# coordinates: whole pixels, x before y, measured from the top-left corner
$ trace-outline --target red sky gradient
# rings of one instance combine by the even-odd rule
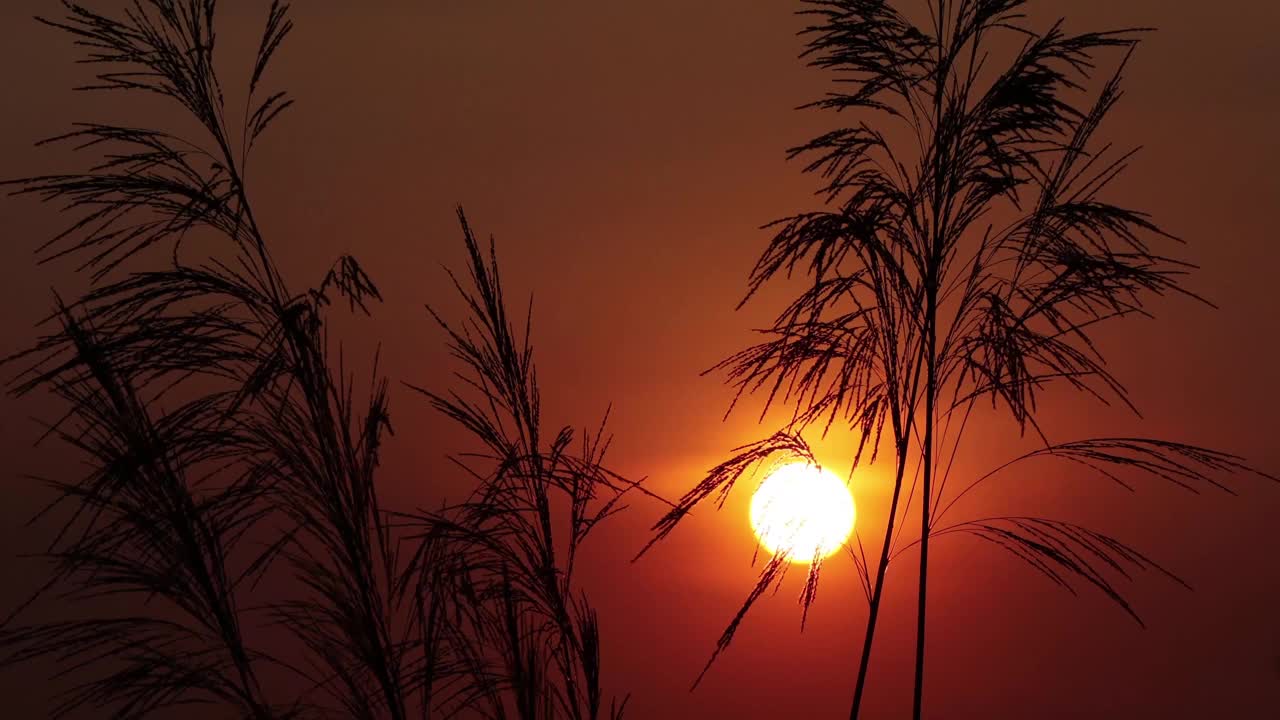
[[[612,402],[613,468],[674,499],[731,448],[776,430],[747,409],[720,422],[732,392],[702,371],[738,348],[779,308],[775,291],[734,312],[766,235],[760,224],[816,206],[815,185],[783,152],[830,125],[820,112],[793,110],[827,90],[827,76],[802,65],[793,2],[735,0],[521,3],[449,0],[309,1],[294,3],[295,26],[270,78],[298,101],[258,147],[248,175],[256,213],[295,287],[318,280],[337,253],[356,253],[387,298],[372,320],[341,323],[349,356],[383,341],[383,368],[393,379],[442,388],[451,362],[422,304],[458,311],[440,264],[462,268],[462,245],[452,206],[460,201],[478,232],[495,235],[509,299],[534,298],[534,342],[548,425],[594,425]],[[1280,487],[1256,478],[1235,478],[1239,496],[1191,494],[1143,480],[1133,495],[1106,481],[1045,464],[1024,466],[956,509],[953,520],[1005,512],[1075,520],[1130,542],[1189,581],[1192,593],[1151,574],[1125,587],[1149,627],[1141,629],[1096,591],[1071,596],[992,546],[947,537],[934,546],[925,710],[931,718],[1269,718],[1280,712]],[[1148,434],[1238,452],[1263,469],[1280,473],[1275,416],[1280,397],[1277,363],[1280,176],[1280,3],[1077,0],[1039,3],[1038,26],[1062,12],[1075,30],[1156,25],[1126,71],[1126,93],[1102,134],[1143,150],[1109,197],[1145,210],[1190,244],[1179,255],[1204,267],[1189,284],[1221,307],[1217,311],[1175,298],[1154,303],[1158,320],[1125,322],[1099,335],[1116,376],[1126,383],[1146,420],[1061,393],[1047,394],[1040,416],[1054,439]],[[760,605],[696,692],[687,691],[756,576],[744,485],[720,512],[700,511],[640,562],[630,562],[662,508],[640,501],[594,538],[585,579],[601,616],[607,686],[631,694],[631,718],[842,717],[850,701],[866,608],[847,557],[829,563],[806,631],[799,633],[800,570]],[[12,177],[67,169],[64,155],[30,146],[76,121],[120,117],[120,109],[68,89],[88,77],[65,38],[28,20],[54,3],[12,0],[0,6],[0,175]],[[19,475],[73,470],[54,450],[29,447],[53,407],[0,398],[0,543],[4,548],[0,606],[10,607],[35,586],[41,569],[12,556],[37,549],[45,536],[22,525],[44,496]],[[55,287],[70,296],[83,286],[67,264],[35,267],[32,251],[66,220],[27,198],[0,201],[0,355],[26,347]],[[467,485],[444,456],[471,447],[418,397],[400,389],[381,482],[388,502],[411,507],[458,498]],[[914,555],[889,569],[886,607],[870,679],[869,720],[909,713],[915,606]],[[227,2],[219,21],[227,87],[238,87],[259,36],[265,3]],[[1025,448],[1009,422],[972,424],[955,473],[981,474]],[[854,476],[860,528],[875,539],[887,501],[889,469],[883,462]],[[0,674],[0,695],[15,717],[42,717],[45,705],[29,674]],[[823,462],[846,472],[848,433],[821,442]]]

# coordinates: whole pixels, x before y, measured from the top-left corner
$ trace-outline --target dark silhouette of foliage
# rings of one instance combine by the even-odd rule
[[[1137,618],[1114,582],[1137,569],[1166,570],[1109,536],[1066,523],[1038,518],[1004,517],[939,526],[945,512],[983,478],[948,500],[945,496],[949,472],[974,405],[987,400],[1044,441],[1033,455],[1070,459],[1119,482],[1122,470],[1143,473],[1191,489],[1223,486],[1217,475],[1251,470],[1233,455],[1161,440],[1104,438],[1053,444],[1036,422],[1040,391],[1052,383],[1132,407],[1122,384],[1110,373],[1091,335],[1102,322],[1147,312],[1146,303],[1154,296],[1179,295],[1203,301],[1180,284],[1192,266],[1157,249],[1176,241],[1142,213],[1103,199],[1106,188],[1132,157],[1094,139],[1098,126],[1119,99],[1122,71],[1142,29],[1072,34],[1059,22],[1040,32],[1024,25],[1026,0],[930,0],[928,25],[918,26],[886,0],[806,0],[808,63],[834,73],[836,89],[807,107],[858,114],[850,123],[789,151],[808,160],[804,171],[819,174],[825,207],[766,225],[775,233],[751,274],[745,302],[769,281],[802,273],[808,285],[764,332],[767,339],[718,364],[741,395],[763,392],[766,410],[777,402],[794,407],[790,422],[770,439],[738,450],[694,488],[655,527],[659,539],[707,496],[728,491],[744,473],[777,456],[812,458],[801,433],[817,423],[824,434],[838,421],[857,433],[852,466],[875,460],[887,422],[895,465],[894,486],[878,563],[868,562],[860,535],[853,555],[870,607],[850,717],[859,715],[887,567],[919,484],[920,552],[914,717],[921,715],[930,537],[964,532],[996,543],[1063,586],[1093,585]],[[782,576],[771,561],[716,648],[723,651],[750,605]],[[1097,78],[1097,58],[1111,49],[1126,55],[1089,104],[1079,104]],[[800,600],[805,611],[814,598],[821,562],[813,562]],[[1021,43],[1002,64],[992,42],[1000,37]],[[903,484],[910,470],[915,476],[903,502]]]
[[[424,553],[443,544],[452,552],[445,585],[473,598],[452,641],[464,644],[463,655],[476,659],[495,686],[511,690],[516,716],[524,718],[620,718],[627,699],[602,707],[599,624],[585,594],[574,587],[575,558],[584,540],[599,522],[623,509],[622,498],[633,489],[655,498],[636,482],[626,480],[602,465],[610,440],[604,436],[604,421],[594,434],[584,432],[575,452],[573,428],[562,427],[548,443],[543,433],[539,389],[530,341],[531,316],[527,316],[522,336],[515,331],[505,303],[492,241],[487,260],[459,209],[471,265],[467,284],[450,275],[471,313],[466,323],[454,326],[427,308],[449,337],[451,351],[467,370],[460,377],[467,392],[440,394],[412,385],[436,408],[482,442],[484,450],[456,458],[480,484],[468,501],[437,511],[406,515],[406,525],[417,528]],[[488,693],[490,717],[504,716],[496,695]]]
[[[100,70],[89,90],[158,95],[198,122],[198,138],[154,128],[88,123],[51,140],[100,155],[87,171],[25,178],[7,183],[15,192],[55,202],[77,219],[40,250],[42,261],[77,258],[94,283],[78,301],[57,304],[47,336],[6,362],[23,364],[12,392],[52,391],[68,410],[47,432],[84,456],[90,470],[80,478],[46,480],[58,498],[50,510],[62,522],[47,551],[53,577],[0,628],[0,661],[10,664],[48,657],[73,684],[53,713],[60,717],[83,707],[120,719],[150,717],[192,703],[216,704],[257,720],[338,716],[368,719],[449,716],[474,707],[494,718],[597,718],[603,714],[599,622],[572,578],[575,553],[597,522],[621,509],[621,496],[635,486],[600,466],[607,443],[598,433],[572,454],[568,429],[546,444],[539,436],[538,394],[529,346],[514,344],[493,258],[486,264],[459,210],[476,292],[466,295],[481,335],[454,332],[439,316],[457,356],[475,373],[462,381],[485,394],[479,405],[450,392],[431,401],[492,449],[497,464],[468,503],[431,513],[394,514],[379,501],[376,479],[382,443],[390,432],[388,385],[373,357],[370,385],[361,392],[327,335],[327,317],[335,301],[366,314],[381,295],[354,257],[340,257],[317,285],[291,291],[249,204],[246,170],[252,147],[291,104],[287,94],[264,89],[269,63],[293,27],[286,3],[270,3],[242,118],[233,126],[215,67],[214,0],[137,0],[115,17],[64,1],[64,18],[40,21],[71,36]],[[33,602],[56,597],[75,602],[74,619],[22,624],[22,614]],[[253,636],[267,625],[285,631],[293,647],[268,649]],[[556,551],[551,525],[564,507],[569,536]],[[291,676],[306,689],[287,699],[276,680]],[[258,583],[268,574],[284,581],[268,590]],[[620,717],[626,701],[608,706],[609,717]]]

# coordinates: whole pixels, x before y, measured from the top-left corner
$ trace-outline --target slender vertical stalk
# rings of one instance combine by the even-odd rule
[[[925,254],[926,262],[923,285],[926,306],[924,326],[924,358],[926,373],[925,406],[925,429],[922,452],[921,548],[918,589],[917,620],[912,719],[921,720],[922,713],[927,607],[927,574],[929,551],[935,412],[935,400],[937,393],[937,305],[944,264],[947,218],[951,211],[952,199],[947,181],[950,149],[943,137],[944,115],[943,103],[949,67],[947,47],[947,0],[938,0],[936,21],[937,53],[934,95],[933,151],[934,155],[931,245]]]
[[[850,720],[857,720],[863,697],[880,605],[886,570],[889,563],[891,545],[904,473],[905,463],[909,443],[907,438],[903,437],[898,440],[897,466],[894,487],[882,549],[869,608],[869,612],[850,716]]]
[[[913,700],[913,720],[920,720],[922,711],[926,619],[927,575],[930,529],[933,459],[933,435],[937,376],[936,367],[936,299],[937,291],[936,282],[927,286],[927,306],[925,327],[927,347],[926,364],[925,431],[923,446],[921,533],[921,545],[914,683]]]

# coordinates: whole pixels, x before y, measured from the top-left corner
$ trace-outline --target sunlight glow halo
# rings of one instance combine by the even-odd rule
[[[809,564],[816,557],[827,557],[840,548],[853,530],[856,514],[853,498],[844,481],[829,471],[804,462],[797,462],[780,466],[767,477],[753,495],[750,506],[750,524],[763,547],[775,556],[786,549],[790,562]]]

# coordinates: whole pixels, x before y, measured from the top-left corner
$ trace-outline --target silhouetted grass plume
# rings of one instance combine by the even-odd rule
[[[1052,443],[1037,424],[1040,392],[1052,384],[1132,407],[1123,385],[1110,373],[1092,335],[1102,323],[1148,312],[1149,299],[1167,294],[1203,301],[1181,284],[1192,266],[1167,254],[1176,241],[1143,213],[1106,200],[1105,191],[1133,156],[1095,138],[1100,123],[1120,98],[1122,71],[1143,30],[1069,33],[1061,21],[1039,31],[1026,25],[1028,0],[928,0],[923,26],[887,0],[805,0],[807,63],[833,74],[835,86],[810,106],[849,121],[788,152],[821,178],[818,194],[826,206],[766,225],[775,232],[749,277],[746,301],[766,284],[799,273],[807,285],[762,333],[767,338],[718,364],[740,395],[762,393],[766,410],[778,402],[793,407],[791,421],[770,439],[738,450],[688,493],[654,528],[660,539],[695,506],[776,455],[811,457],[801,433],[816,424],[824,434],[837,422],[853,430],[852,465],[875,459],[886,425],[896,471],[878,562],[869,562],[860,536],[849,546],[870,606],[850,716],[860,712],[888,564],[906,546],[920,549],[913,717],[921,717],[930,538],[966,532],[999,545],[1061,585],[1092,584],[1137,618],[1115,583],[1137,569],[1165,570],[1112,537],[1067,523],[1040,518],[1006,517],[939,525],[949,507],[985,478],[947,499],[947,479],[975,404],[988,401],[1044,441],[1034,456],[1069,459],[1127,485],[1117,473],[1147,474],[1189,489],[1226,488],[1217,476],[1252,470],[1235,456],[1185,444],[1151,439],[1104,438]],[[723,651],[746,610],[781,574],[770,562],[716,648]],[[894,552],[919,485],[921,538]],[[814,597],[821,563],[814,562],[800,600],[806,612]],[[1123,54],[1113,74],[1099,78],[1098,62],[1107,51]]]
[[[46,554],[54,569],[48,583],[0,627],[0,658],[7,664],[49,658],[72,686],[52,712],[57,717],[82,709],[118,719],[151,717],[191,704],[211,704],[256,720],[342,716],[367,719],[452,716],[465,709],[493,718],[620,717],[626,701],[604,703],[598,618],[573,578],[574,556],[596,523],[619,510],[623,494],[636,487],[600,465],[607,443],[600,434],[583,436],[581,453],[570,452],[570,430],[543,441],[528,338],[519,346],[507,320],[493,253],[486,264],[459,210],[475,291],[465,291],[477,336],[439,319],[455,353],[473,373],[458,392],[429,397],[493,451],[494,468],[478,475],[479,489],[466,504],[430,513],[393,513],[378,497],[381,446],[390,432],[389,387],[373,355],[371,379],[360,388],[327,335],[327,317],[336,301],[365,313],[382,298],[355,258],[341,256],[317,283],[296,291],[272,257],[269,233],[255,220],[245,175],[251,149],[291,103],[285,92],[265,90],[270,61],[293,28],[287,3],[270,2],[241,114],[227,107],[215,65],[214,0],[139,0],[113,15],[64,1],[62,18],[41,21],[73,38],[99,72],[87,90],[160,97],[196,121],[197,136],[157,127],[88,123],[53,139],[96,157],[87,170],[10,181],[14,193],[50,200],[76,219],[40,250],[41,260],[72,259],[94,284],[80,299],[57,305],[35,347],[6,361],[23,367],[10,387],[16,394],[50,390],[67,408],[47,433],[82,455],[90,469],[81,477],[49,479],[59,526]],[[75,602],[70,619],[28,623],[23,616],[32,603],[56,598]],[[290,639],[288,648],[259,640],[266,626]],[[482,393],[478,403],[462,399],[471,388]]]
[[[585,540],[599,522],[621,510],[625,494],[634,490],[655,498],[638,484],[607,469],[602,462],[611,440],[604,435],[605,422],[592,434],[563,427],[548,439],[544,433],[539,388],[530,340],[532,315],[526,315],[523,333],[517,333],[507,310],[492,241],[486,258],[459,209],[471,270],[465,284],[450,274],[470,313],[465,323],[454,325],[428,309],[449,337],[452,354],[464,367],[462,391],[439,393],[416,387],[434,407],[461,425],[483,445],[483,450],[456,459],[480,484],[468,501],[436,511],[405,515],[406,526],[415,528],[426,566],[432,550],[442,545],[452,554],[444,574],[445,588],[470,598],[450,641],[462,644],[459,654],[472,659],[495,687],[510,689],[518,718],[620,718],[627,698],[603,706],[599,622],[585,594],[575,586],[575,559]],[[483,694],[494,718],[503,716],[503,705],[486,686]]]

